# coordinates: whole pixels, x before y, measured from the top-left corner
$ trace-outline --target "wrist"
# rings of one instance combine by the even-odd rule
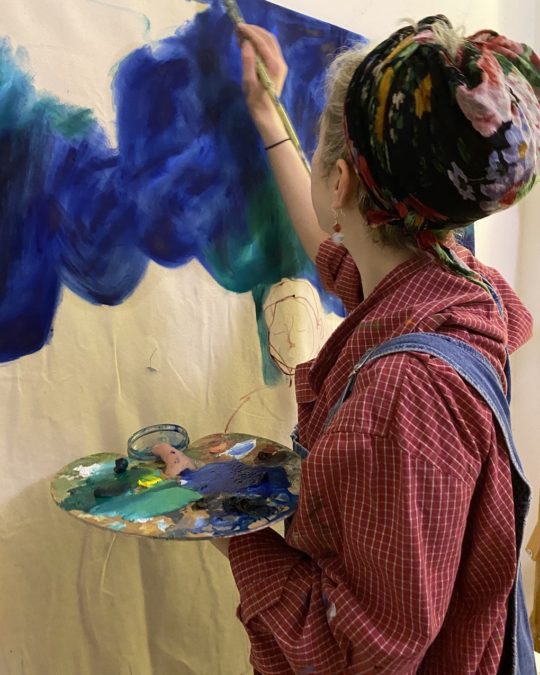
[[[278,141],[267,146],[265,146],[265,150],[268,151],[280,146],[290,141],[292,139],[288,136]]]
[[[273,111],[273,113],[262,115],[256,118],[254,116],[254,121],[265,147],[272,145],[289,136],[287,131],[277,112]]]

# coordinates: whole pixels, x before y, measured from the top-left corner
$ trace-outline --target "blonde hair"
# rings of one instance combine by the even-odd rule
[[[352,165],[352,160],[345,137],[344,128],[344,108],[345,100],[350,83],[355,72],[371,49],[363,45],[358,45],[338,53],[327,71],[325,87],[327,100],[326,107],[321,117],[321,130],[324,126],[320,157],[323,174],[328,176],[338,160],[343,159]],[[375,241],[380,244],[400,248],[417,248],[415,236],[403,227],[395,224],[389,223],[371,229]],[[462,28],[457,31],[440,22],[430,26],[437,42],[444,47],[452,59],[456,58],[465,41]],[[358,194],[358,206],[363,215],[378,208],[360,183]],[[433,232],[441,243],[448,241],[451,232],[456,233],[456,229],[451,227]],[[408,22],[416,30],[416,24]]]

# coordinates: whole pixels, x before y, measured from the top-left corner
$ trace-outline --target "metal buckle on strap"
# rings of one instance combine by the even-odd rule
[[[358,362],[354,367],[349,376],[349,381],[354,377],[355,377],[361,368],[363,364],[363,362]]]
[[[365,364],[372,352],[374,352],[376,348],[374,347],[367,350],[362,356],[358,362],[354,367],[351,372],[349,377],[349,381],[357,375],[359,371]]]

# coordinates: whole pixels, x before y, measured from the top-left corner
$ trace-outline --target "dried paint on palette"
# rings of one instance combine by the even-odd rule
[[[102,453],[72,462],[56,475],[51,487],[53,497],[60,507],[81,520],[114,531],[145,536],[172,539],[208,538],[240,534],[273,524],[292,514],[296,508],[299,488],[300,460],[294,452],[270,440],[238,434],[216,434],[196,441],[187,449],[186,454],[203,465],[195,471],[186,470],[177,478],[168,478],[162,472],[162,462],[129,459],[127,469],[121,473],[115,472],[118,454]]]

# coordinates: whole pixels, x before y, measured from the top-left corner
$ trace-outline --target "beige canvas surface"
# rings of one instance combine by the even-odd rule
[[[2,404],[0,415],[5,470],[2,481],[1,522],[0,673],[83,675],[93,673],[146,675],[152,673],[237,674],[249,672],[244,631],[235,617],[237,596],[227,562],[210,544],[159,542],[113,534],[81,523],[54,507],[49,495],[49,479],[63,464],[85,455],[102,451],[125,451],[126,440],[133,431],[148,424],[172,421],[188,426],[193,439],[218,430],[244,431],[286,442],[295,417],[294,394],[286,379],[279,387],[265,387],[262,376],[252,297],[224,292],[195,262],[182,269],[164,271],[153,265],[133,297],[117,308],[93,307],[66,291],[58,313],[53,342],[40,352],[3,366],[0,373]]]

